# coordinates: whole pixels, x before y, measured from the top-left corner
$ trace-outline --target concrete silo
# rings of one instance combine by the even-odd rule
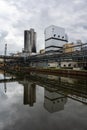
[[[30,53],[30,54],[34,52],[35,54],[36,52],[36,32],[33,31],[35,30],[31,28],[30,30],[25,30],[24,33],[24,52],[29,53]]]
[[[31,53],[31,49],[30,40],[30,31],[29,30],[25,30],[24,33],[24,51],[30,53]]]
[[[31,28],[30,31],[30,37],[31,49],[32,52],[36,53],[36,32],[33,31],[35,30]]]

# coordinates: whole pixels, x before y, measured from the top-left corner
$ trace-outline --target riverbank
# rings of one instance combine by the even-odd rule
[[[41,68],[30,68],[26,71],[28,72],[32,71],[31,72],[43,73],[56,74],[61,74],[68,75],[81,76],[87,76],[87,70],[76,70],[66,69],[68,70],[64,69],[60,69],[48,68],[43,69]]]
[[[20,73],[29,74],[31,72],[39,73],[46,74],[59,75],[65,75],[66,77],[69,76],[81,76],[82,78],[82,76],[86,77],[87,75],[87,70],[78,70],[66,69],[62,69],[48,68],[43,68],[29,67],[24,67],[20,68],[21,67],[17,68],[8,68],[4,70],[8,72],[17,73],[15,72]]]

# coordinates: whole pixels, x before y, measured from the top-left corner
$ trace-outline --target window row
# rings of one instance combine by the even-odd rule
[[[56,37],[56,34],[54,34],[54,37]],[[60,35],[58,35],[58,38],[60,38]],[[64,36],[61,37],[64,38]]]

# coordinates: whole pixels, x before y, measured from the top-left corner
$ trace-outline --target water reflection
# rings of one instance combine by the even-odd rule
[[[36,101],[36,85],[35,84],[31,84],[27,83],[29,84],[24,84],[24,101],[23,99],[24,105],[30,104],[28,105],[33,106]]]
[[[11,76],[8,78],[6,74],[4,79],[0,79],[0,130],[17,130],[21,129],[22,130],[26,129],[26,130],[30,129],[34,130],[38,129],[39,130],[48,130],[48,129],[52,130],[56,130],[61,129],[61,130],[70,129],[72,130],[77,129],[82,130],[86,130],[87,126],[87,115],[86,117],[87,110],[87,106],[84,104],[87,104],[87,81],[85,80],[70,78],[68,76],[68,79],[63,77],[58,76],[38,75],[33,74],[29,75],[20,77],[16,75],[15,76]],[[6,92],[4,88],[4,87],[6,87]]]
[[[34,75],[31,76],[33,76],[33,80],[39,83],[40,85],[45,87],[46,88],[51,88],[51,91],[53,88],[53,90],[55,89],[57,93],[59,93],[66,96],[67,97],[71,98],[77,101],[87,104],[87,80],[85,79],[79,79],[78,76],[76,80],[76,78],[64,77],[49,75],[47,75],[37,74],[37,76],[35,75],[37,78],[37,79],[35,78],[34,80]],[[41,82],[38,82],[39,81]]]
[[[43,105],[44,103],[44,108],[51,113],[62,110],[64,109],[64,105],[67,101],[67,97],[63,95],[58,93],[59,92],[54,91],[56,90],[54,89],[52,87],[48,89],[46,88],[44,88],[44,101]],[[24,81],[20,81],[20,82],[24,87],[24,99],[23,97],[24,100],[23,101],[24,105],[28,105],[29,104],[31,106],[33,106],[36,101],[36,84],[38,83],[31,83],[35,81],[31,80],[33,81],[28,81],[28,80],[24,78]]]
[[[51,113],[63,110],[64,109],[64,105],[65,105],[67,101],[67,97],[56,92],[52,90],[51,92],[51,88],[49,91],[49,89],[45,89],[44,92],[44,108]]]
[[[75,79],[63,77],[57,76],[37,74],[36,76],[36,74],[22,77],[22,78],[15,76],[15,78],[13,78],[13,76],[10,78],[6,78],[6,74],[4,72],[4,79],[1,79],[0,82],[4,82],[4,88],[5,94],[7,91],[6,82],[11,82],[19,79],[19,81],[18,82],[24,86],[24,92],[23,103],[24,105],[28,105],[33,106],[36,101],[36,85],[40,85],[40,86],[44,87],[44,107],[50,112],[54,111],[53,112],[57,111],[57,109],[61,109],[60,110],[64,109],[64,104],[66,103],[67,99],[67,97],[71,98],[80,102],[87,104],[87,82],[85,79],[81,84],[79,79]]]
[[[4,82],[4,89],[5,93],[7,92],[6,82]],[[3,76],[4,74],[4,81],[6,80],[6,73],[4,72]]]

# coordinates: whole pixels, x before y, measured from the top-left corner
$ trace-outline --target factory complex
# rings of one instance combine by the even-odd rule
[[[45,48],[40,50],[38,54],[37,52],[36,41],[37,38],[36,33],[33,28],[30,28],[30,30],[24,30],[24,47],[22,51],[23,52],[16,53],[9,57],[9,60],[5,60],[10,65],[13,61],[13,64],[18,64],[18,62],[22,62],[19,64],[24,65],[29,67],[46,68],[59,68],[72,69],[76,70],[87,69],[87,43],[82,43],[81,40],[77,40],[77,42],[75,43],[71,42],[73,43],[68,42],[68,37],[66,33],[64,28],[53,25],[46,27],[44,31],[45,41]],[[4,47],[7,48],[7,47],[8,46]]]
[[[24,32],[24,49],[21,54],[21,56],[27,57],[31,56],[29,57],[35,57],[35,55],[37,59],[37,57],[42,58],[44,58],[41,56],[52,56],[57,54],[60,55],[64,54],[62,55],[73,53],[71,54],[87,51],[87,44],[84,44],[80,41],[82,40],[77,40],[76,43],[69,43],[68,41],[68,37],[66,33],[64,28],[53,25],[52,25],[48,27],[47,27],[44,32],[45,38],[45,48],[40,50],[38,54],[36,51],[36,31],[35,33],[34,29],[26,30]],[[69,67],[76,69],[80,69],[85,68],[87,67],[87,63],[85,59],[85,54],[83,55],[84,57],[84,62],[83,59],[79,60],[80,59],[76,60],[75,61],[75,57],[74,60],[71,56],[71,58],[67,58],[67,57],[63,59],[62,57],[60,61],[59,62],[59,57],[57,57],[57,60],[47,59],[47,63],[46,61],[42,61],[40,60],[37,64],[37,61],[34,62],[36,63],[33,63],[29,64],[33,67],[37,66],[38,67],[62,67],[67,68],[67,67],[71,68]]]

